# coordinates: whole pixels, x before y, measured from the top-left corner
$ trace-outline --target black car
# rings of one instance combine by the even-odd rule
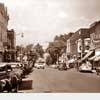
[[[12,70],[11,66],[6,63],[0,63],[0,80],[8,78],[7,77],[7,73],[8,71],[12,71]]]

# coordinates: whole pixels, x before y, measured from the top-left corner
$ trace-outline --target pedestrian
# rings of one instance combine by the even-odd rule
[[[17,60],[17,62],[20,62],[20,57],[18,55]]]
[[[11,62],[11,55],[9,54],[7,54],[7,61],[8,63]]]
[[[27,55],[24,55],[23,60],[25,62],[27,62],[28,58],[27,59]]]

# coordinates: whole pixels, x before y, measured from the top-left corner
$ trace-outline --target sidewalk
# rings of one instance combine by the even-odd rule
[[[30,76],[32,75],[30,73],[29,75],[22,79],[22,82],[19,87],[18,92],[19,93],[25,93],[25,91],[30,91],[31,92],[33,88],[33,80]]]

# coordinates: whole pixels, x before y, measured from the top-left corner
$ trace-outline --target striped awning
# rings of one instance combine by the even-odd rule
[[[94,51],[90,51],[80,60],[82,61],[88,58],[93,52]]]
[[[92,60],[91,61],[95,59],[97,56],[96,55],[90,58],[88,58],[88,60]]]

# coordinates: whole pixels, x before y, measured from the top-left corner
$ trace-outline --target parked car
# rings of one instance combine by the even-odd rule
[[[82,72],[92,72],[92,65],[89,65],[85,63],[84,63],[79,67],[79,71]]]
[[[42,61],[36,61],[35,65],[34,66],[35,68],[40,69],[44,69],[46,65],[45,61],[41,60]]]
[[[52,68],[56,69],[60,66],[58,64],[54,64],[49,66]]]
[[[21,79],[20,74],[16,73],[17,72],[13,70],[13,67],[14,67],[15,70],[15,67],[13,66],[10,66],[13,64],[4,63],[0,63],[0,92],[6,91],[11,92],[12,92],[13,89],[15,93],[16,91],[17,93],[18,87],[18,83],[19,85],[20,79]],[[18,67],[17,66],[17,68],[18,68]]]
[[[60,63],[59,68],[58,66],[58,70],[67,70],[68,69],[66,63]]]
[[[75,60],[73,59],[69,59],[71,60],[68,60],[67,64],[69,67],[70,68],[74,68]]]
[[[0,63],[0,73],[2,71],[11,69],[11,67],[9,66],[5,66],[9,64],[7,63]]]
[[[11,62],[11,63],[6,64],[10,66],[11,66],[12,70],[13,73],[16,74],[17,77],[20,84],[22,82],[23,74],[23,64],[15,62]]]
[[[12,71],[12,68],[11,67],[6,64],[8,63],[0,63],[0,80],[8,78],[7,77],[7,71]]]

